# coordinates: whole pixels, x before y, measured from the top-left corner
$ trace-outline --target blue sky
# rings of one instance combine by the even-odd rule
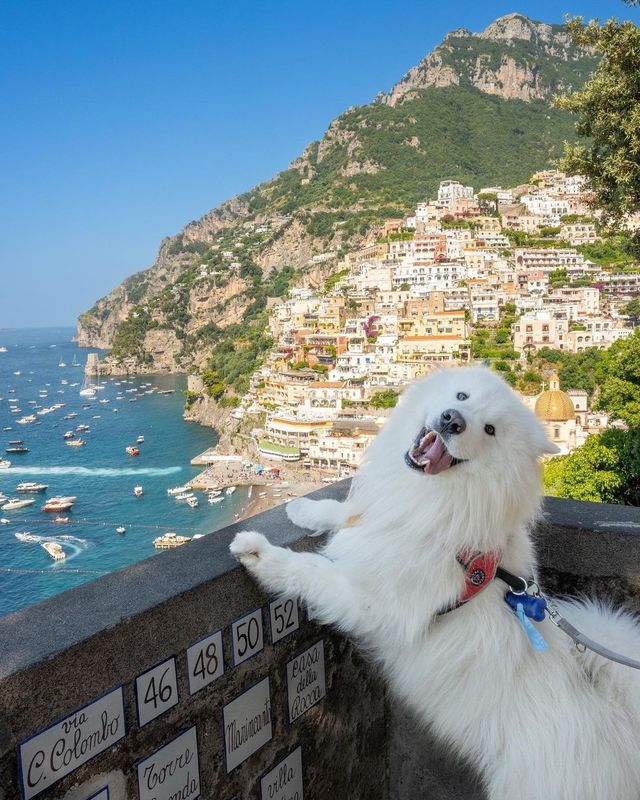
[[[0,3],[0,95],[3,123],[0,127],[0,328],[73,323],[78,315],[128,275],[152,264],[161,239],[235,194],[284,169],[308,142],[321,136],[332,118],[349,106],[367,103],[381,90],[386,90],[438,43],[449,30],[463,26],[479,31],[499,15],[515,11],[543,21],[560,22],[564,13],[604,18],[616,15],[640,21],[640,13],[617,1],[514,2],[393,4],[372,0],[305,2],[206,2],[202,0],[108,0],[7,1]]]

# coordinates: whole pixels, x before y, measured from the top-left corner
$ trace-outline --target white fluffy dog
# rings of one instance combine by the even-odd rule
[[[640,800],[640,673],[587,652],[580,654],[570,639],[547,619],[537,626],[550,645],[546,653],[533,650],[518,619],[503,600],[507,586],[497,577],[461,606],[472,579],[460,562],[480,552],[514,574],[530,578],[536,569],[529,529],[540,509],[540,454],[556,451],[536,418],[499,377],[483,367],[441,370],[411,386],[366,455],[346,501],[300,499],[287,506],[290,519],[302,528],[335,532],[320,553],[299,553],[272,545],[259,532],[239,532],[230,549],[266,590],[299,597],[318,621],[334,625],[357,640],[379,662],[392,688],[438,735],[478,768],[491,800]],[[593,603],[557,603],[565,617],[590,637],[630,657],[640,658],[640,635],[633,619]]]

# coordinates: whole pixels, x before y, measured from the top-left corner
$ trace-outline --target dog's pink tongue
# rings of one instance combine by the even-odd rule
[[[424,454],[428,460],[424,468],[424,472],[430,475],[434,475],[439,473],[450,467],[453,459],[446,449],[443,441],[439,435],[437,435],[429,448]]]

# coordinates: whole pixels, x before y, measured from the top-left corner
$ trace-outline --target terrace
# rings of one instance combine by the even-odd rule
[[[118,800],[155,798],[264,800],[346,798],[353,800],[452,800],[484,796],[473,773],[436,744],[386,691],[374,669],[359,656],[349,640],[307,619],[304,609],[264,596],[227,552],[236,531],[249,527],[263,531],[274,542],[302,550],[314,549],[318,542],[290,524],[282,507],[81,586],[0,620],[0,795],[1,799]],[[548,499],[537,539],[543,585],[550,591],[581,591],[610,596],[615,603],[640,611],[640,524],[637,509]],[[349,484],[346,480],[317,492],[318,497],[344,498]]]

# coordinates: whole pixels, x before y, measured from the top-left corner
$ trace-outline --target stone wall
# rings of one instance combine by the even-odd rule
[[[228,543],[244,523],[219,531],[183,547],[104,577],[0,620],[0,800],[51,798],[58,800],[179,800],[297,800],[323,800],[328,797],[355,800],[458,800],[483,797],[475,776],[430,739],[408,713],[387,696],[375,674],[346,639],[309,621],[293,604],[273,605],[228,555]],[[554,588],[587,587],[592,591],[615,592],[626,603],[639,608],[640,526],[635,509],[549,500],[546,518],[538,533],[545,581]],[[318,545],[287,522],[283,506],[259,516],[254,525],[276,542],[307,550]],[[347,482],[322,489],[320,496],[343,497]]]

